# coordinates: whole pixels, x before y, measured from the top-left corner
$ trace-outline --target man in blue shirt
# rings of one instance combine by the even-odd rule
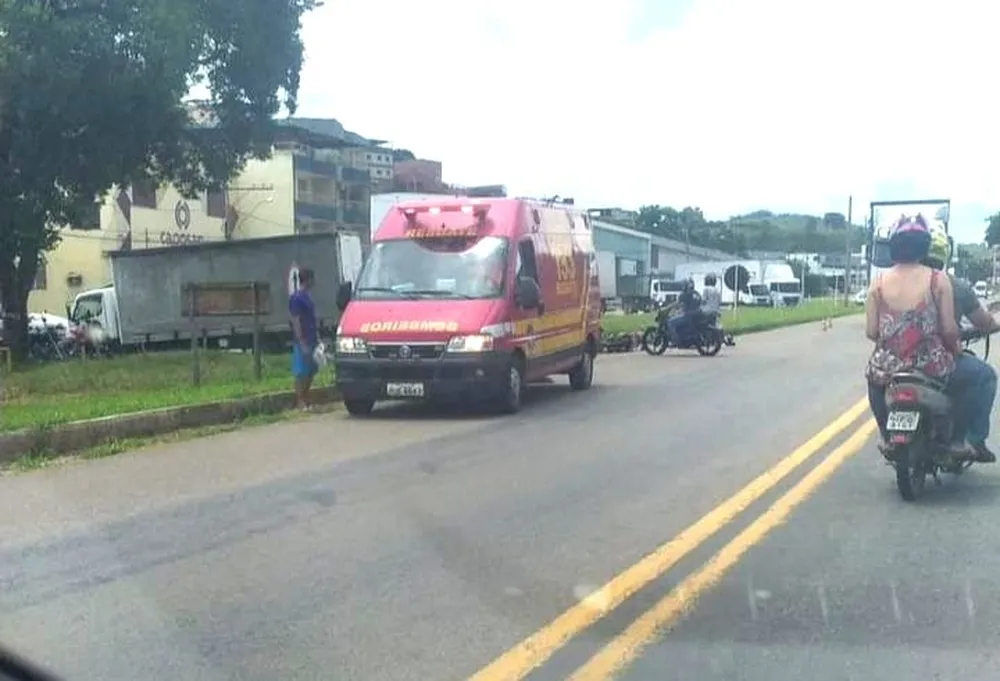
[[[959,444],[970,443],[978,462],[991,463],[996,461],[996,456],[985,444],[990,431],[992,409],[996,394],[998,381],[996,373],[990,364],[977,357],[962,353],[956,357],[956,365],[949,381],[955,400],[953,441]],[[954,309],[956,321],[961,329],[963,317],[968,319],[972,326],[983,333],[996,333],[1000,327],[993,315],[985,309],[972,288],[967,283],[948,274],[953,286]],[[947,273],[947,265],[951,257],[951,246],[946,232],[936,225],[931,229],[932,239],[925,265]]]
[[[310,292],[314,279],[313,270],[303,267],[299,272],[299,288],[289,297],[289,312],[293,332],[292,371],[295,381],[296,406],[302,409],[309,408],[308,400],[312,382],[318,370],[314,354],[319,341],[315,308]]]
[[[684,282],[683,289],[678,298],[677,304],[682,308],[682,314],[671,318],[668,323],[668,327],[674,342],[677,346],[681,346],[694,325],[695,319],[698,315],[702,302],[700,294],[696,290],[693,280],[689,278]]]

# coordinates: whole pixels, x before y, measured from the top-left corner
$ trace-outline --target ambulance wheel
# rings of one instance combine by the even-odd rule
[[[594,356],[590,347],[585,347],[580,361],[569,373],[569,380],[571,388],[576,391],[581,391],[590,388],[593,382],[594,370]]]
[[[521,410],[524,388],[523,380],[524,372],[524,360],[518,355],[514,355],[511,359],[508,367],[506,381],[498,400],[498,407],[501,414],[512,414]]]
[[[374,400],[366,399],[344,399],[344,405],[348,413],[353,416],[367,416],[372,412],[374,405]]]

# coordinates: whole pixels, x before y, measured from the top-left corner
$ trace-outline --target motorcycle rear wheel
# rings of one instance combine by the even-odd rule
[[[923,493],[928,473],[926,459],[922,454],[920,444],[913,442],[896,452],[894,464],[896,473],[897,487],[903,500],[910,502],[916,501]]]
[[[699,354],[703,356],[714,356],[718,354],[722,348],[723,340],[720,333],[709,331],[700,334],[696,344],[696,348]]]

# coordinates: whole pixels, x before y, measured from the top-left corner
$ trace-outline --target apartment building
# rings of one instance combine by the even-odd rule
[[[381,163],[391,165],[391,152],[377,142],[348,131],[335,119],[290,119],[282,120],[272,156],[264,161],[252,160],[223,192],[214,192],[191,199],[181,196],[174,187],[139,184],[126,188],[113,188],[100,208],[100,228],[91,230],[66,229],[61,243],[49,254],[28,304],[32,311],[61,310],[78,292],[101,285],[111,279],[108,253],[117,250],[163,247],[200,242],[343,230],[357,232],[366,242],[370,233],[369,222],[372,162],[366,156],[382,157]],[[210,127],[211,116],[202,111],[197,122]]]

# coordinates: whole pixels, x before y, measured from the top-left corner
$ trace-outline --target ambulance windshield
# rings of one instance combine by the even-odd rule
[[[355,291],[358,299],[380,299],[384,300],[434,298],[439,299],[485,299],[499,297],[504,290],[507,266],[508,240],[499,237],[488,236],[480,238],[458,237],[423,239],[394,239],[376,242],[360,274]]]

